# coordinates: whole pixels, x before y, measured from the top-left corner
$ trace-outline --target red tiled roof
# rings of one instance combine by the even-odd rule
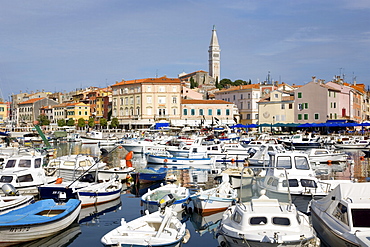
[[[176,78],[168,78],[165,76],[158,78],[153,78],[137,79],[133,80],[125,81],[124,80],[113,85],[112,86],[124,85],[128,84],[145,83],[180,83],[180,79]]]
[[[47,97],[44,97],[40,98],[36,98],[30,99],[26,101],[19,103],[20,104],[31,104],[38,101],[46,98]]]

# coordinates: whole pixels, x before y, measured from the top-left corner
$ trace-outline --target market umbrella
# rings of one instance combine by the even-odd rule
[[[229,127],[231,128],[247,128],[247,126],[242,124],[237,124],[235,125]]]

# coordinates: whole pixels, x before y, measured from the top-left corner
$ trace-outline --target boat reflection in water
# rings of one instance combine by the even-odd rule
[[[122,206],[121,197],[109,202],[96,205],[82,208],[78,219],[78,223],[80,223],[80,224],[89,222],[94,223],[99,219],[99,216],[103,215],[109,212],[115,212]]]
[[[81,233],[80,225],[76,222],[71,225],[62,231],[59,232],[51,236],[33,241],[22,244],[16,246],[27,247],[36,247],[43,246],[54,247],[67,246],[71,244]]]
[[[216,230],[222,218],[224,211],[220,212],[219,212],[205,216],[203,216],[197,212],[193,212],[191,215],[190,220],[196,232],[201,236],[208,232],[212,234],[215,234],[215,230]]]

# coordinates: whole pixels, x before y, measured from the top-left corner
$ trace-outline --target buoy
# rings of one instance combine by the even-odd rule
[[[236,162],[235,161],[232,157],[231,162],[232,163]]]
[[[327,161],[327,162],[330,167],[332,165],[332,161],[330,160]]]
[[[133,151],[131,151],[125,156],[125,160],[127,161],[132,159],[133,155]]]
[[[55,184],[61,184],[63,182],[63,178],[57,178]]]
[[[132,167],[132,163],[131,160],[126,160],[126,166],[128,167]]]
[[[360,160],[363,161],[364,161],[364,156],[360,156]]]
[[[164,159],[164,161],[166,164],[168,160],[166,159]]]

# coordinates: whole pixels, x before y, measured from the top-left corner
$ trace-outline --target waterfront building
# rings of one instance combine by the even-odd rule
[[[51,106],[56,105],[59,103],[51,99],[45,97],[41,98],[34,98],[18,103],[17,108],[17,110],[18,116],[15,118],[19,120],[19,122],[17,122],[17,126],[21,125],[27,127],[31,127],[40,115],[40,108],[47,106]]]
[[[132,80],[127,81],[123,80],[112,85],[112,116],[117,118],[121,126],[129,130],[133,126],[135,128],[148,127],[159,121],[175,121],[180,119],[181,89],[181,81],[177,78],[168,78],[164,76],[159,78],[151,78]]]
[[[90,117],[91,114],[90,109],[90,105],[82,102],[77,102],[73,103],[67,103],[66,106],[66,114],[67,122],[71,117],[75,122],[76,125],[78,123],[78,119],[82,118],[87,122]]]
[[[279,90],[275,90],[271,92],[270,91],[269,95],[257,102],[258,106],[258,123],[261,124],[267,123],[268,124],[284,123],[285,124],[290,123],[294,123],[294,92],[287,92]]]
[[[7,122],[8,118],[8,114],[9,106],[8,108],[9,103],[7,102],[0,102],[0,124],[5,124],[3,123]]]
[[[338,119],[338,114],[332,110],[337,108],[339,99],[338,95],[341,91],[325,84],[321,80],[317,80],[314,76],[312,81],[295,90],[294,93],[295,100],[294,107],[295,111],[294,118],[294,123],[321,123],[325,122],[329,119]]]
[[[224,100],[202,100],[182,99],[181,104],[182,112],[180,120],[171,120],[171,124],[177,126],[196,126],[216,124],[225,125],[233,125],[237,122],[234,119],[234,117],[238,116],[238,110],[235,104],[228,102]]]
[[[235,86],[215,92],[214,91],[215,99],[220,100],[225,100],[223,101],[231,102],[236,105],[239,110],[240,123],[245,124],[256,124],[258,121],[258,115],[259,115],[257,102],[260,101],[261,95],[260,84],[251,84],[245,85]],[[263,89],[266,90],[266,87]],[[267,90],[266,93],[267,96]]]

